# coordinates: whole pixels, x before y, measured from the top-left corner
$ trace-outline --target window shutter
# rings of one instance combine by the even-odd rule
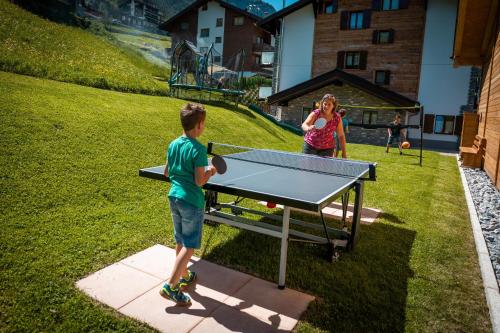
[[[364,10],[363,13],[363,28],[369,28],[371,23],[371,10]]]
[[[409,5],[409,0],[399,0],[399,9],[407,9]]]
[[[395,30],[393,29],[389,29],[389,43],[394,43],[394,38]]]
[[[360,51],[360,56],[359,69],[363,69],[362,70],[366,69],[367,61],[367,51]]]
[[[337,56],[337,68],[343,69],[345,61],[344,62],[345,55],[345,51],[338,51]]]
[[[381,0],[372,0],[372,10],[376,11],[380,11],[381,7]]]
[[[455,117],[455,121],[454,130],[453,134],[459,136],[463,135],[462,134],[463,116],[461,115]]]
[[[426,133],[433,133],[434,127],[434,121],[435,115],[433,114],[425,114],[424,121],[424,127],[423,132]]]
[[[389,85],[390,83],[390,71],[388,70],[385,71],[385,76],[384,83],[385,85]]]
[[[378,44],[378,36],[379,32],[378,30],[374,30],[373,32],[372,39],[372,44]]]
[[[341,18],[340,29],[342,30],[346,30],[348,29],[349,13],[348,11],[342,11],[341,14]]]

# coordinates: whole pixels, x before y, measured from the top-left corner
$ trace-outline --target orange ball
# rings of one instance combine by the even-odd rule
[[[410,142],[406,141],[402,143],[402,148],[405,149],[409,149],[411,145],[410,146]]]
[[[275,208],[276,207],[276,203],[271,202],[267,202],[267,207],[270,208]]]

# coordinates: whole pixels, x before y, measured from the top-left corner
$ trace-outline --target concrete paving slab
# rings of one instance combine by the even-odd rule
[[[146,323],[162,332],[166,332],[179,333],[188,332],[205,318],[210,316],[211,313],[223,303],[212,298],[213,294],[209,289],[199,285],[194,292],[187,292],[192,298],[192,304],[189,308],[176,306],[175,303],[160,296],[159,291],[162,285],[161,283],[147,293],[136,299],[120,309],[121,313]],[[226,294],[225,298],[229,297]]]
[[[160,283],[161,279],[127,266],[120,263],[115,263],[77,282],[77,287],[91,297],[116,309],[117,309],[128,303]]]
[[[283,290],[276,288],[276,284],[266,281],[260,279],[254,278],[236,293],[225,301],[226,304],[247,314],[252,317],[258,318],[269,325],[275,325],[277,329],[288,330],[292,330],[301,314],[306,310],[308,305],[315,297],[287,288]]]
[[[175,262],[175,249],[170,248],[159,244],[151,247],[120,261],[121,263],[157,277],[163,280],[168,279]],[[198,260],[199,258],[192,257],[188,267]]]
[[[175,258],[175,250],[161,245],[155,245],[93,274],[77,282],[77,287],[97,300],[114,308],[123,314],[144,322],[162,332],[287,332],[293,329],[300,317],[314,297],[289,289],[279,290],[275,282],[266,281],[193,257],[190,268],[198,273],[198,281],[187,289],[187,293],[191,296],[192,304],[189,308],[176,306],[174,302],[167,300],[160,296],[159,292],[164,282],[168,277]]]
[[[219,333],[240,332],[253,332],[266,333],[287,332],[291,331],[278,328],[281,319],[277,316],[273,316],[269,319],[271,323],[263,321],[250,315],[242,315],[241,311],[232,307],[224,305],[215,310],[210,317],[205,319],[190,331],[190,333],[198,333],[215,332]],[[234,318],[238,318],[238,320],[234,320]]]

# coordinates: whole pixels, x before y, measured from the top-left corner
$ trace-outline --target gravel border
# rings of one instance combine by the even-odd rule
[[[480,218],[487,219],[484,221],[494,220],[495,214],[488,214],[487,204],[490,203],[490,195],[493,199],[500,198],[500,195],[484,172],[472,169],[462,168],[457,154],[457,160],[462,181],[463,188],[469,211],[470,219],[476,246],[487,303],[489,309],[493,332],[500,333],[500,295],[499,282],[493,268],[493,262],[490,256],[483,232],[482,224],[480,223]],[[486,192],[487,200],[481,197],[480,193]],[[495,192],[488,191],[489,186],[493,186]],[[495,237],[491,243],[498,241],[498,237]],[[473,174],[469,175],[470,183],[468,181],[467,174]],[[492,206],[495,210],[499,206]],[[496,231],[500,229],[497,225]],[[477,211],[475,207],[480,207]],[[489,225],[487,222],[483,224]],[[497,232],[493,234],[499,235]]]

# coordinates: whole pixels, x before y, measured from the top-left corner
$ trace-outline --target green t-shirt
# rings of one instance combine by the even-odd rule
[[[168,195],[170,197],[175,197],[186,201],[194,206],[200,208],[204,208],[204,195],[201,187],[197,186],[195,182],[195,168],[200,167],[206,167],[208,164],[207,152],[205,147],[195,139],[184,136],[181,136],[170,143],[167,153],[168,171],[171,184],[171,188]]]

